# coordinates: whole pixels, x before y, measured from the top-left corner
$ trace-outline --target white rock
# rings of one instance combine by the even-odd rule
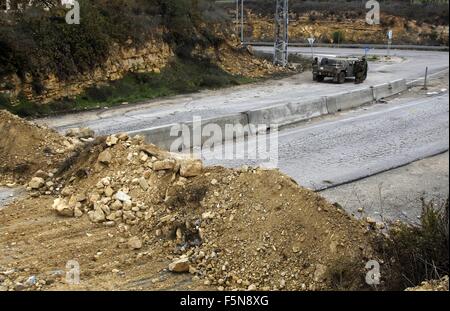
[[[74,216],[77,218],[79,218],[83,216],[83,212],[77,207],[75,207],[74,210]]]
[[[201,174],[203,169],[203,164],[201,160],[186,160],[181,162],[180,173],[181,176],[186,178],[193,177],[197,176]]]
[[[327,266],[321,264],[317,264],[316,267],[314,274],[314,281],[317,282],[323,281],[325,277],[328,268],[327,267]]]
[[[211,212],[209,211],[202,214],[202,219],[206,220],[211,219],[213,219],[215,215],[214,212]]]
[[[115,199],[116,199],[124,203],[127,202],[131,202],[131,197],[124,192],[122,191],[118,191],[115,195]]]
[[[137,237],[133,237],[129,239],[128,244],[129,247],[134,250],[137,250],[142,248],[142,241]]]
[[[116,135],[113,135],[109,136],[106,140],[106,144],[110,147],[116,145],[118,143],[119,139]]]
[[[99,155],[98,160],[99,162],[107,165],[111,163],[112,159],[112,156],[109,150],[105,150]]]
[[[149,189],[149,185],[147,181],[144,177],[140,177],[142,178],[139,178],[138,182],[140,186],[143,189],[141,190],[147,191]]]
[[[157,161],[153,163],[153,168],[155,171],[168,170],[172,170],[174,169],[176,165],[176,161],[171,159],[167,159],[162,161]]]
[[[65,199],[64,199],[59,198],[54,200],[52,208],[56,211],[58,215],[66,217],[73,217],[74,215],[74,211],[70,208]]]
[[[111,182],[111,178],[110,177],[106,177],[101,179],[101,184],[104,186],[110,186]]]
[[[178,273],[188,273],[190,268],[190,265],[189,258],[183,258],[176,260],[169,265],[169,269],[171,272]]]
[[[91,221],[95,223],[99,223],[104,221],[106,220],[106,216],[100,205],[97,205],[94,210],[94,211],[89,214]]]
[[[141,153],[141,156],[140,161],[144,163],[148,161],[149,157],[146,153]]]
[[[34,190],[36,190],[42,188],[45,184],[45,180],[43,178],[39,177],[33,177],[29,183],[29,187]]]

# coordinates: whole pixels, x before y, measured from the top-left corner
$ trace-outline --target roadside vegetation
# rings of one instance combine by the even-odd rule
[[[80,0],[82,22],[75,27],[64,22],[66,12],[63,7],[54,6],[48,11],[43,10],[44,3],[53,1],[35,1],[34,6],[15,14],[2,15],[0,19],[0,76],[16,72],[21,78],[25,78],[25,74],[30,74],[35,82],[35,90],[38,94],[40,81],[48,73],[54,73],[59,79],[67,79],[73,75],[85,73],[99,66],[106,60],[113,45],[131,42],[136,47],[140,47],[150,38],[161,37],[172,46],[179,56],[189,57],[195,45],[212,46],[220,44],[224,38],[210,29],[201,25],[211,14],[208,0],[195,1],[187,0],[107,0]],[[217,24],[222,21],[218,12],[214,17]]]
[[[44,88],[43,80],[50,74],[54,74],[60,81],[69,81],[75,77],[88,74],[103,64],[109,57],[113,46],[125,44],[129,47],[139,48],[151,39],[168,43],[175,54],[167,68],[161,70],[161,74],[149,73],[130,73],[120,80],[88,89],[75,98],[65,98],[44,106],[31,101],[21,94],[12,100],[5,95],[0,94],[0,109],[5,109],[24,117],[45,115],[55,113],[113,106],[125,102],[133,102],[165,96],[197,91],[206,88],[217,88],[251,82],[251,79],[229,74],[198,52],[202,49],[217,48],[225,41],[227,27],[217,28],[204,26],[211,23],[218,24],[225,22],[226,16],[209,0],[86,0],[80,0],[81,10],[81,24],[74,27],[65,22],[66,10],[54,1],[41,0],[25,10],[0,16],[0,83],[2,77],[15,73],[23,81],[31,81],[33,94],[37,96],[43,94]],[[45,7],[50,7],[49,11],[42,10]],[[4,89],[8,89],[8,85],[3,85]]]
[[[186,59],[175,58],[160,74],[152,73],[130,73],[122,79],[103,85],[89,88],[75,98],[66,98],[43,105],[29,101],[25,98],[19,98],[19,102],[13,104],[4,96],[0,95],[0,109],[5,109],[22,117],[40,117],[52,114],[74,112],[115,106],[123,104],[133,103],[162,97],[195,92],[204,89],[213,89],[253,82],[255,79],[236,76],[227,73],[220,68],[206,60]]]
[[[448,201],[442,206],[437,207],[431,202],[423,202],[423,210],[420,224],[416,225],[409,225],[402,223],[395,224],[390,231],[387,238],[382,238],[377,242],[381,252],[384,256],[389,272],[384,274],[385,281],[389,289],[396,290],[401,290],[419,285],[424,281],[437,280],[449,275],[449,205]]]

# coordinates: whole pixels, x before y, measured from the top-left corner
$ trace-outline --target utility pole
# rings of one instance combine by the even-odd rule
[[[241,43],[244,44],[244,0],[241,0]]]
[[[275,28],[275,38],[274,49],[275,47],[274,56],[274,64],[279,65],[284,67],[288,65],[288,46],[289,40],[288,36],[289,15],[288,13],[289,9],[288,4],[288,0],[276,0]]]
[[[240,39],[242,45],[244,42],[244,0],[236,0],[236,32]]]
[[[240,6],[240,0],[236,0],[236,16],[235,27],[236,25],[235,31],[236,29],[236,35],[240,36],[239,35],[239,31],[240,27],[239,25],[240,19],[240,12],[239,14]]]

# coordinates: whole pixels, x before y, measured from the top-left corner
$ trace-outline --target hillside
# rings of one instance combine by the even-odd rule
[[[290,0],[289,4],[290,22],[290,42],[305,42],[308,37],[313,36],[321,43],[362,43],[385,44],[387,39],[386,34],[389,28],[394,31],[394,44],[439,45],[448,45],[448,3],[436,3],[414,4],[408,1],[379,1],[381,13],[380,25],[368,25],[365,21],[367,10],[365,6],[365,1],[310,1]],[[275,1],[267,0],[257,1],[249,0],[245,2],[246,16],[245,37],[251,41],[273,41],[274,27],[273,17],[275,9]],[[228,5],[227,9],[230,15],[235,15],[234,8]]]
[[[214,6],[211,1],[175,0],[128,1],[122,0],[106,1],[80,0],[81,24],[69,26],[65,21],[66,9],[57,5],[46,11],[39,4],[49,1],[41,1],[23,11],[4,13],[0,16],[0,106],[24,116],[55,111],[65,111],[74,108],[78,109],[93,108],[104,105],[112,105],[193,91],[203,88],[213,88],[238,84],[279,71],[263,60],[254,60],[247,50],[239,49],[226,25],[226,18],[221,10]]]

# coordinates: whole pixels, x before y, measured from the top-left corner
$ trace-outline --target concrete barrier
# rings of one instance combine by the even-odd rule
[[[169,150],[172,143],[175,138],[171,139],[170,133],[172,128],[177,126],[177,124],[172,124],[164,126],[144,129],[130,132],[128,132],[128,135],[133,136],[139,135],[145,138],[146,143],[150,143],[156,145],[162,149]]]
[[[168,150],[177,145],[184,148],[188,146],[193,147],[198,147],[208,141],[210,143],[221,143],[227,139],[230,139],[247,136],[252,132],[246,127],[248,124],[248,119],[246,113],[231,115],[209,119],[200,119],[192,122],[180,123],[134,131],[127,133],[131,136],[140,135],[144,137],[146,142],[154,144],[163,149]],[[225,133],[231,133],[228,137]],[[213,136],[211,131],[215,131]]]
[[[325,97],[326,99],[327,109],[330,114],[358,107],[365,104],[369,104],[374,102],[374,96],[372,87],[367,89],[363,89],[339,94]]]
[[[400,79],[402,80],[398,80],[388,83],[374,86],[373,88],[374,92],[374,99],[377,101],[391,96],[396,95],[407,90],[406,80],[404,79]]]
[[[295,103],[284,104],[246,112],[249,124],[255,126],[259,126],[260,131],[263,127],[264,124],[267,131],[271,124],[276,124],[280,126],[286,125],[310,119],[328,114],[325,98],[321,97],[322,98],[302,101]]]

